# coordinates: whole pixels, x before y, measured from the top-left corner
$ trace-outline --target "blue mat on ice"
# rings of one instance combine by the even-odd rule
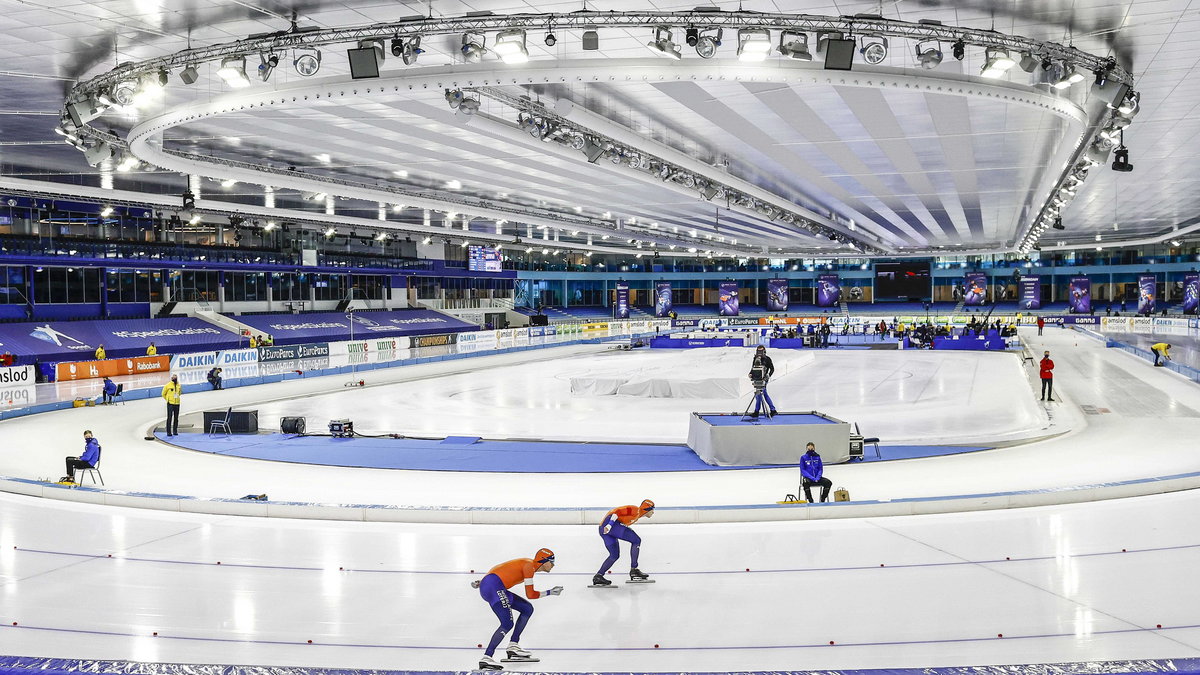
[[[700,471],[759,468],[763,467],[719,467],[705,464],[687,445],[517,441],[479,441],[469,444],[470,438],[452,437],[447,439],[333,438],[325,436],[293,436],[281,434],[240,435],[213,438],[201,433],[184,433],[169,440],[157,432],[158,439],[192,450],[252,459],[346,467],[422,470],[526,473],[605,473]],[[945,446],[880,446],[884,460],[937,456],[990,449],[985,447]],[[877,461],[872,448],[868,448],[866,461]]]

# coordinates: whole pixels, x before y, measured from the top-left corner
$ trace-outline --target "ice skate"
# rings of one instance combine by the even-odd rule
[[[649,579],[649,575],[641,571],[637,568],[632,568],[630,571],[630,579],[627,583],[655,583],[654,580]]]
[[[478,670],[485,670],[483,671],[494,670],[496,671],[504,669],[502,665],[489,656],[485,655],[480,658]]]
[[[607,579],[603,575],[597,574],[593,578],[592,583],[588,586],[591,588],[607,588],[613,586],[613,582]]]
[[[532,653],[522,648],[515,642],[509,644],[506,650],[507,658],[502,659],[503,662],[539,662],[540,660],[532,655]]]

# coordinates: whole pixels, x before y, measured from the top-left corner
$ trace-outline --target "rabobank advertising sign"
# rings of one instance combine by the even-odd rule
[[[215,352],[197,352],[199,353],[181,354],[175,354],[170,357],[170,366],[171,370],[178,370],[200,368],[211,368],[217,365],[217,358],[218,354]]]

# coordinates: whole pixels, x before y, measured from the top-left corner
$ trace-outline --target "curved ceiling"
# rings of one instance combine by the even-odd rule
[[[705,200],[694,191],[602,160],[590,165],[580,153],[534,141],[516,130],[516,111],[503,100],[524,95],[549,106],[568,100],[585,113],[636,133],[647,144],[683,154],[740,184],[766,192],[836,230],[893,253],[1009,249],[1015,245],[1066,164],[1082,129],[1069,115],[996,97],[883,85],[915,76],[981,88],[982,49],[957,62],[949,54],[935,72],[918,69],[907,41],[893,40],[890,53],[874,74],[862,62],[836,80],[818,66],[769,59],[764,68],[803,71],[811,80],[757,81],[720,77],[720,69],[739,67],[729,34],[716,60],[702,61],[684,45],[684,60],[649,67],[712,70],[709,78],[493,81],[514,68],[486,58],[482,64],[461,64],[455,35],[426,38],[419,66],[404,70],[391,56],[384,63],[384,77],[477,67],[492,76],[485,88],[471,80],[456,85],[481,97],[480,113],[468,121],[447,106],[441,87],[271,106],[190,121],[166,131],[163,148],[223,161],[296,167],[304,173],[429,196],[471,199],[621,224],[611,238],[697,246],[738,252],[854,254],[857,250],[751,209]],[[181,0],[113,0],[63,8],[60,3],[0,0],[7,20],[0,30],[0,90],[24,104],[0,116],[0,159],[4,176],[99,186],[107,167],[92,168],[52,133],[65,92],[76,78],[100,75],[118,61],[140,60],[286,28],[294,8],[300,26],[337,27],[387,21],[429,11],[427,5],[349,1],[198,3]],[[1187,3],[1167,0],[1148,4],[968,3],[884,5],[886,19],[933,19],[957,25],[1063,42],[1100,56],[1114,55],[1136,75],[1144,109],[1125,135],[1138,171],[1118,174],[1098,167],[1063,214],[1067,229],[1055,234],[1070,245],[1156,235],[1189,223],[1196,198],[1187,169],[1199,160],[1186,148],[1197,123],[1187,114],[1198,98],[1185,80],[1196,59],[1188,50]],[[606,28],[598,52],[579,52],[579,31],[556,30],[556,46],[543,46],[540,32],[529,33],[530,68],[585,58],[611,61],[598,71],[646,60],[649,30]],[[109,176],[116,189],[181,193],[187,182],[172,172],[145,170]],[[173,74],[162,105],[171,108],[222,95],[228,90],[202,65],[199,82],[187,88]],[[837,15],[879,11],[876,3],[777,2],[754,10]],[[432,8],[441,17],[488,9],[499,14],[570,10],[565,7],[498,3],[440,3]],[[265,199],[260,185],[203,183],[204,196],[261,205]],[[336,202],[336,213],[377,220],[378,204],[402,201],[371,197]],[[160,110],[152,107],[131,117],[110,113],[93,123],[122,135]],[[1030,76],[1016,67],[998,86],[1029,96],[1049,97],[1046,86],[1030,88]],[[308,84],[285,60],[262,87],[275,89]],[[341,48],[324,49],[320,77],[337,78],[348,70]],[[276,190],[276,205],[321,211],[301,190]],[[607,231],[582,224],[558,231],[559,240],[585,246],[588,235]],[[541,236],[515,216],[498,227],[505,236]],[[397,227],[424,220],[420,209],[386,212]],[[499,216],[472,218],[468,229],[495,234]],[[589,3],[588,10],[645,10],[644,4]],[[1087,82],[1062,99],[1066,106],[1083,103]]]

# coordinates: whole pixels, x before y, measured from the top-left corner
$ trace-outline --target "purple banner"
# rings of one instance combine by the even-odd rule
[[[655,317],[662,318],[669,316],[673,308],[671,282],[657,282],[655,289]]]
[[[1041,308],[1041,285],[1039,276],[1028,276],[1020,279],[1019,284],[1019,307],[1024,310],[1036,310]]]
[[[1151,314],[1155,311],[1156,303],[1155,299],[1156,293],[1156,277],[1153,275],[1139,275],[1138,280],[1138,313],[1146,315]]]
[[[40,322],[0,324],[0,351],[6,351],[18,356],[33,356],[44,362],[91,360],[97,347],[103,344],[108,358],[143,356],[150,343],[154,342],[160,355],[180,352],[213,351],[238,348],[240,336],[196,318],[107,320],[62,322]]]
[[[721,282],[719,288],[719,316],[737,316],[739,313],[739,305],[738,286],[737,282]]]
[[[616,301],[615,318],[620,319],[628,319],[630,311],[629,306],[629,288],[628,283],[622,282],[616,283]]]
[[[387,337],[459,332],[478,329],[477,325],[431,310],[399,310],[395,311],[359,311],[352,314],[352,320],[345,314],[337,312],[323,313],[265,315],[242,315],[238,317],[240,321],[253,327],[256,335],[272,336],[276,345],[316,342],[327,342],[351,339],[351,328],[353,324],[353,339],[362,339],[375,336]]]
[[[820,307],[832,307],[837,305],[840,301],[841,290],[839,277],[835,274],[823,274],[818,276],[816,294],[816,304]]]
[[[987,274],[979,272],[968,273],[964,277],[964,306],[982,306],[986,300],[987,286]]]
[[[1182,307],[1184,314],[1197,314],[1200,309],[1200,274],[1194,273],[1190,273],[1184,275],[1183,300]]]
[[[769,279],[767,282],[767,290],[766,307],[768,311],[777,312],[788,310],[789,292],[789,283],[787,279]]]
[[[1080,277],[1072,277],[1069,282],[1068,291],[1068,297],[1069,309],[1072,313],[1079,314],[1092,314],[1090,282],[1090,278],[1085,276]]]

